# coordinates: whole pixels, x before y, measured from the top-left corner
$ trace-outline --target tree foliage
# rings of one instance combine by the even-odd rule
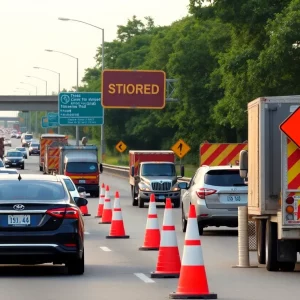
[[[177,79],[174,96],[180,101],[170,103],[162,110],[133,110],[105,109],[105,138],[108,149],[112,150],[119,140],[125,141],[129,149],[169,149],[180,137],[192,147],[190,159],[196,163],[199,144],[205,140],[212,142],[241,142],[247,139],[247,103],[260,96],[300,94],[299,78],[300,49],[298,45],[300,28],[300,0],[216,0],[212,1],[190,0],[190,15],[167,26],[157,26],[150,16],[141,20],[134,16],[124,25],[118,26],[115,40],[105,43],[104,56],[105,68],[138,70],[142,69],[157,70],[164,70],[169,78]],[[80,90],[91,92],[100,91],[101,86],[102,50],[100,46],[96,51],[94,67],[86,69]],[[88,135],[99,140],[100,134],[99,127],[90,127]]]

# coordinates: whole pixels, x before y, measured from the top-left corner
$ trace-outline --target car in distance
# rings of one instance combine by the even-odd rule
[[[182,229],[184,233],[186,231],[187,221],[190,204],[195,204],[198,224],[199,234],[202,235],[204,227],[212,226],[221,227],[219,226],[238,227],[238,206],[243,206],[247,205],[248,199],[248,188],[239,174],[239,166],[201,166],[195,173],[190,183],[182,182],[178,184],[179,188],[187,190],[182,194]]]
[[[16,147],[15,150],[22,152],[24,158],[27,159],[28,158],[27,151],[25,147]]]
[[[29,147],[29,143],[30,145],[32,138],[33,140],[33,135],[29,133],[24,133],[23,135],[22,133],[21,142],[22,147]]]
[[[0,174],[0,219],[1,223],[0,232],[0,264],[41,264],[46,263],[61,264],[65,264],[69,274],[80,275],[84,273],[84,222],[79,207],[83,206],[87,204],[87,200],[83,198],[78,198],[72,199],[61,179],[54,175],[39,176],[32,174]]]
[[[7,138],[5,138],[4,141],[4,146],[8,146],[11,147],[12,145],[11,140]]]
[[[11,167],[24,169],[25,165],[23,156],[22,152],[15,150],[8,150],[4,156],[4,164],[6,168],[10,168]]]
[[[28,150],[29,154],[29,156],[33,155],[35,154],[40,155],[40,144],[36,142],[31,142]]]

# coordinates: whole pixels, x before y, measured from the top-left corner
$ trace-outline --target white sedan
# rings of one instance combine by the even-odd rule
[[[56,175],[59,176],[64,180],[64,182],[72,197],[74,200],[74,197],[77,197],[86,198],[86,193],[84,188],[82,187],[80,187],[77,189],[74,183],[70,177],[69,176],[61,175]]]

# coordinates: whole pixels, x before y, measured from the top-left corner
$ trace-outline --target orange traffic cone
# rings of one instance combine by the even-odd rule
[[[112,221],[110,229],[110,234],[105,238],[110,239],[127,239],[130,237],[129,236],[125,234],[124,222],[123,221],[122,212],[120,204],[119,193],[120,192],[116,191],[115,196],[114,206],[112,218]]]
[[[151,193],[148,211],[148,216],[146,225],[146,229],[145,233],[144,242],[143,246],[138,249],[140,250],[159,250],[160,240],[160,231],[157,216],[156,206],[155,199],[155,195]]]
[[[157,264],[156,271],[151,273],[151,278],[178,278],[180,274],[181,263],[177,241],[177,238],[175,230],[175,226],[173,221],[172,210],[172,203],[170,198],[167,198],[165,207],[161,238]]]
[[[81,206],[80,209],[83,216],[91,216],[91,214],[89,214],[87,205],[85,206]]]
[[[189,217],[188,220],[183,253],[181,270],[177,290],[176,292],[169,294],[169,299],[217,299],[217,294],[210,293],[209,291],[204,263],[203,259],[201,243],[198,229],[195,206],[194,205],[190,205]]]
[[[103,213],[104,202],[105,194],[105,187],[104,183],[102,183],[102,187],[101,187],[99,200],[97,214],[95,217],[96,218],[101,218]]]
[[[102,218],[102,221],[98,223],[101,224],[111,224],[112,218],[112,213],[111,202],[109,192],[109,186],[107,185],[106,187],[104,203]]]

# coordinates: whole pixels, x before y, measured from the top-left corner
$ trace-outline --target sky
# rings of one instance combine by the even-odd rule
[[[95,56],[97,47],[101,45],[102,31],[82,23],[67,21],[58,21],[59,17],[81,20],[103,28],[105,32],[105,41],[111,41],[116,38],[117,25],[126,25],[128,19],[135,15],[140,19],[150,15],[154,20],[156,25],[167,25],[186,16],[188,12],[189,0],[87,0],[0,0],[0,21],[1,35],[0,64],[1,68],[0,75],[0,95],[24,95],[28,94],[35,95],[36,91],[36,85],[38,95],[45,95],[47,82],[47,93],[58,92],[58,74],[45,70],[32,68],[35,66],[52,70],[60,74],[60,88],[70,89],[76,85],[76,59],[59,53],[44,51],[50,49],[66,53],[79,59],[79,82],[84,75],[86,69],[95,65]],[[0,112],[0,116],[15,116],[17,112]]]

